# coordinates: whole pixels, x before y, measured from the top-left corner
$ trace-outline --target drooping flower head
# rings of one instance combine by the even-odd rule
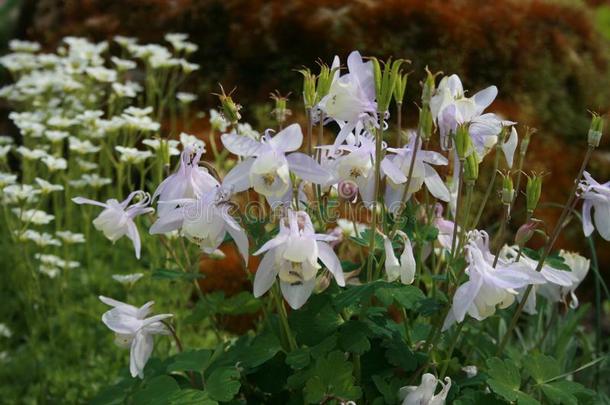
[[[594,179],[586,170],[584,173],[584,179],[580,184],[580,196],[583,200],[582,215],[583,225],[583,229],[585,236],[590,236],[595,228],[604,239],[610,242],[610,182],[601,184]],[[593,219],[591,214],[593,208]]]
[[[122,203],[115,199],[109,199],[104,203],[81,197],[76,197],[71,200],[78,204],[88,204],[103,207],[104,209],[93,221],[95,228],[103,233],[110,241],[115,242],[125,235],[132,240],[134,246],[136,257],[140,258],[141,243],[139,234],[136,226],[134,220],[136,216],[149,213],[155,210],[148,206],[151,200],[150,196],[146,193],[142,191],[133,191]],[[130,205],[130,203],[136,196],[141,199],[137,202]]]
[[[167,327],[161,321],[173,316],[172,314],[161,314],[146,318],[150,311],[154,302],[150,301],[139,308],[104,296],[100,296],[100,301],[114,308],[109,310],[102,315],[102,320],[105,325],[116,334],[115,343],[119,346],[125,348],[130,347],[130,372],[133,377],[139,376],[142,379],[144,375],[144,368],[153,350],[153,335],[158,334],[169,334]]]
[[[298,309],[304,304],[311,294],[315,286],[317,273],[321,268],[318,260],[328,269],[340,286],[346,285],[339,259],[327,242],[335,239],[331,236],[324,234],[316,234],[309,216],[306,212],[287,210],[286,215],[280,222],[280,229],[278,235],[264,244],[254,255],[265,253],[256,273],[254,283],[254,297],[259,297],[269,290],[278,276],[283,296],[293,309]]]

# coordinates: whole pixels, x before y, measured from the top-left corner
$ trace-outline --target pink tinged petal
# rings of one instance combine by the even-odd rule
[[[370,209],[375,201],[374,194],[374,182],[372,178],[374,176],[369,176],[368,178],[358,181],[357,183],[359,190],[360,195],[365,206]]]
[[[493,85],[476,93],[473,97],[473,99],[477,106],[477,110],[478,114],[482,113],[495,99],[498,93],[497,87]]]
[[[75,203],[80,205],[82,204],[86,204],[98,206],[106,208],[108,207],[108,205],[104,203],[89,199],[81,197],[75,197],[71,200]]]
[[[240,192],[246,190],[251,187],[250,176],[250,171],[253,164],[256,158],[249,158],[244,161],[236,165],[224,178],[223,182],[223,186],[230,189],[235,193]]]
[[[381,162],[381,169],[388,178],[392,180],[396,184],[400,184],[404,183],[408,180],[405,175],[399,167],[394,164],[391,160],[386,157]]]
[[[591,216],[591,210],[593,205],[589,200],[584,200],[582,208],[582,215],[583,231],[585,236],[590,236],[594,229]]]
[[[307,300],[311,295],[315,286],[315,277],[311,279],[306,281],[301,284],[292,284],[282,281],[280,283],[280,287],[283,295],[285,299],[288,303],[291,308],[296,310],[303,306]]]
[[[594,204],[594,217],[595,226],[597,230],[604,240],[610,241],[610,202],[606,203],[600,203]]]
[[[309,261],[315,264],[318,256],[316,240],[311,236],[292,236],[287,241],[281,258],[295,262],[299,262]]]
[[[149,326],[158,324],[163,325],[160,321],[173,317],[173,314],[159,314],[142,320],[142,328],[148,327]]]
[[[352,120],[343,125],[340,130],[337,136],[333,145],[336,148],[343,144],[344,142],[354,129],[355,128],[358,121],[356,120]]]
[[[463,96],[464,93],[463,86],[460,79],[458,75],[454,74],[453,74],[447,78],[447,88],[449,89],[450,93],[453,97],[462,96]]]
[[[373,73],[373,67],[371,62],[363,62],[361,55],[358,51],[352,51],[347,59],[347,62],[349,73],[354,75],[357,79],[360,86],[368,100],[373,100],[375,97],[375,87]]]
[[[141,332],[136,334],[131,346],[130,355],[130,372],[133,378],[137,377],[144,378],[144,369],[153,349],[153,336]]]
[[[570,287],[578,280],[572,273],[572,272],[554,269],[548,266],[544,266],[541,271],[541,273],[545,278],[548,282],[564,287]]]
[[[261,143],[254,140],[246,136],[239,135],[234,133],[230,133],[228,134],[224,134],[221,136],[221,140],[226,149],[232,153],[236,155],[243,156],[253,156],[257,155],[260,151],[261,147]]]
[[[325,184],[331,180],[331,174],[323,168],[313,159],[309,156],[298,152],[296,152],[286,156],[290,170],[294,172],[298,176],[304,180],[317,184]]]
[[[281,131],[270,140],[269,143],[273,148],[281,152],[290,152],[298,150],[302,144],[303,136],[301,128],[299,124],[292,124],[287,127]]]
[[[167,212],[160,216],[150,228],[149,231],[150,235],[157,234],[161,234],[171,232],[180,228],[181,228],[184,220],[185,208],[183,207],[174,207],[173,210]]]
[[[420,150],[418,153],[418,159],[420,156],[422,161],[434,165],[447,165],[448,161],[446,157],[439,153],[434,151],[426,151]]]
[[[425,182],[427,188],[434,197],[446,202],[450,201],[450,195],[449,191],[447,187],[441,178],[433,167],[427,164],[424,164],[425,174],[424,182]]]
[[[146,303],[141,307],[139,309],[138,307],[136,317],[139,319],[144,319],[154,304],[154,301],[150,301]]]
[[[262,259],[255,274],[253,286],[253,294],[255,297],[259,297],[266,293],[270,289],[274,282],[279,270],[279,267],[275,265],[275,251],[269,251]]]
[[[247,266],[249,257],[249,241],[246,233],[229,214],[223,212],[223,216],[225,221],[227,225],[226,229],[227,231],[234,241],[238,249],[244,260],[246,266]]]
[[[127,232],[126,234],[128,238],[132,240],[135,252],[136,259],[140,259],[141,247],[141,242],[140,238],[139,233],[135,224],[133,221],[129,220],[127,224]]]
[[[518,137],[516,129],[512,127],[510,135],[507,141],[502,145],[502,149],[506,159],[508,167],[512,168],[513,165],[514,155],[518,142]]]
[[[331,247],[327,243],[321,242],[317,242],[318,250],[318,256],[321,261],[328,269],[334,277],[336,281],[339,286],[345,286],[345,281],[343,271],[341,266],[341,262]]]

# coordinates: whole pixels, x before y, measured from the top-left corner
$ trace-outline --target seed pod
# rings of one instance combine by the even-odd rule
[[[535,175],[535,174],[528,178],[526,188],[526,208],[528,213],[531,215],[536,208],[541,194],[542,180],[541,176]]]
[[[588,132],[588,145],[594,148],[598,147],[603,133],[604,125],[604,118],[593,112],[590,128]]]
[[[508,172],[503,178],[502,189],[502,193],[501,197],[503,205],[509,205],[512,203],[514,196],[514,190],[512,178]]]
[[[476,154],[472,153],[465,159],[464,174],[464,178],[466,182],[470,182],[474,183],[477,179],[479,174],[479,164],[477,161]]]
[[[316,83],[317,85],[317,77],[311,73],[310,69],[303,69],[301,70],[297,71],[303,75],[303,97],[304,105],[306,109],[311,109],[316,104],[317,100]]]
[[[472,151],[472,143],[471,138],[469,134],[469,130],[468,125],[464,124],[458,126],[455,136],[455,146],[458,157],[460,160],[464,160]]]

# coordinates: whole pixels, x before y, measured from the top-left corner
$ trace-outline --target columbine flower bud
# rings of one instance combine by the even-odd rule
[[[372,58],[377,102],[377,109],[379,113],[384,113],[388,111],[390,102],[391,102],[397,80],[400,75],[399,70],[403,60],[397,60],[393,62],[390,59],[385,63],[382,72],[381,64],[377,58]]]
[[[471,153],[465,160],[464,173],[464,177],[465,181],[473,183],[477,180],[479,173],[479,164],[475,154]]]
[[[531,238],[534,234],[540,222],[538,220],[532,219],[526,223],[521,226],[518,230],[515,236],[515,243],[521,247],[525,245]]]
[[[275,118],[280,125],[280,126],[286,121],[288,116],[290,116],[292,112],[287,107],[287,102],[289,94],[285,96],[280,96],[282,95],[277,91],[271,94],[271,99],[275,101],[275,107],[271,113]]]
[[[227,95],[224,90],[221,84],[220,86],[221,90],[221,94],[216,94],[219,98],[224,115],[226,119],[234,125],[241,119],[240,111],[242,107],[238,104],[233,101],[231,97],[233,90]]]
[[[464,160],[472,151],[472,142],[471,138],[469,134],[469,130],[468,125],[464,124],[458,126],[455,137],[455,146],[458,157],[460,160]]]
[[[424,106],[428,106],[431,98],[435,90],[435,79],[438,73],[432,74],[426,66],[427,77],[423,84],[422,97],[422,103]]]
[[[316,89],[316,81],[317,79],[315,75],[314,76],[308,68],[297,71],[303,75],[303,97],[304,105],[306,109],[311,109],[316,103],[316,96],[317,98]]]
[[[330,87],[332,83],[334,74],[340,68],[335,68],[331,69],[328,65],[320,63],[320,72],[317,77],[316,98],[315,104],[328,94]]]
[[[432,114],[428,106],[423,106],[420,110],[419,120],[418,127],[419,135],[423,141],[429,140],[432,134],[433,124],[433,119]]]
[[[600,116],[593,112],[590,128],[588,134],[588,145],[594,148],[598,147],[601,139],[604,127],[604,117]]]
[[[510,174],[506,174],[503,179],[502,190],[502,203],[505,205],[509,205],[512,203],[514,196],[514,191],[512,179],[510,176]]]
[[[393,93],[394,99],[397,104],[402,104],[404,98],[408,77],[409,73],[403,75],[399,74],[396,79],[396,83],[395,84]]]
[[[541,194],[542,180],[541,176],[536,175],[528,176],[526,188],[526,208],[528,213],[531,214],[536,208]]]

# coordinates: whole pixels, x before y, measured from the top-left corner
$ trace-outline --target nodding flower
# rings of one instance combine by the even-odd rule
[[[345,280],[339,259],[328,242],[333,241],[335,237],[324,234],[316,234],[309,216],[306,212],[287,210],[286,216],[280,221],[280,231],[275,237],[264,244],[254,255],[265,253],[256,273],[254,281],[254,296],[259,297],[269,290],[275,281],[276,277],[279,277],[281,291],[288,304],[294,309],[300,308],[307,300],[312,293],[316,283],[316,276],[322,267],[318,262],[322,263],[334,277],[338,285],[345,286]]]
[[[149,194],[139,190],[131,193],[124,201],[120,202],[115,199],[109,199],[104,203],[81,197],[76,197],[71,200],[77,204],[86,204],[98,206],[105,209],[93,220],[93,224],[97,230],[103,232],[106,237],[113,242],[115,242],[125,235],[132,241],[135,250],[135,254],[138,259],[140,258],[141,244],[140,237],[134,221],[135,217],[140,215],[149,213],[155,210],[147,205],[151,203],[151,198]],[[136,196],[140,198],[139,202],[129,205]]]

